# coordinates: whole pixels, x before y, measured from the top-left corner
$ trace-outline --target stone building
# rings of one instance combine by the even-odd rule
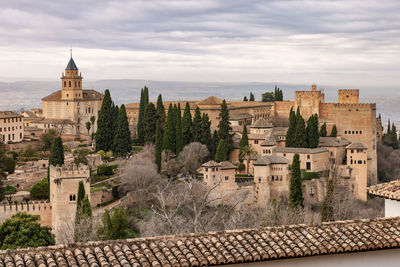
[[[0,217],[4,219],[8,218],[20,211],[35,215],[40,215],[42,225],[50,226],[57,237],[57,233],[65,230],[68,224],[73,225],[75,217],[76,209],[77,194],[80,180],[84,183],[85,191],[90,200],[90,170],[88,166],[84,165],[79,165],[79,167],[72,163],[73,164],[66,164],[61,167],[50,166],[50,202],[32,202],[16,204],[9,203],[7,204],[3,204],[0,208]]]
[[[100,93],[94,90],[86,89],[82,89],[83,85],[82,80],[83,78],[71,56],[64,73],[61,75],[61,89],[42,99],[43,111],[41,118],[31,122],[31,126],[35,126],[44,130],[51,128],[55,128],[61,135],[66,136],[79,137],[80,135],[87,136],[86,122],[90,121],[91,116],[95,116],[97,121],[98,112],[101,108],[103,94]],[[91,127],[94,127],[94,131],[96,131],[97,123]]]
[[[23,116],[19,114],[15,113],[11,111],[0,111],[0,139],[5,143],[19,142],[23,140],[24,136],[24,127]]]

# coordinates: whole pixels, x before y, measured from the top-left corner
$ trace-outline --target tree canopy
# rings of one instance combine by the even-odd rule
[[[49,164],[55,166],[60,166],[64,164],[64,150],[62,141],[61,137],[57,137],[54,141],[51,148],[49,159]]]
[[[292,162],[291,169],[290,190],[289,203],[291,207],[303,207],[303,203],[302,182],[301,174],[300,169],[300,161],[299,154],[295,154]]]
[[[124,105],[121,105],[118,116],[117,123],[115,131],[114,139],[112,147],[112,150],[114,154],[120,156],[124,156],[128,154],[131,150],[132,149],[131,138],[131,134],[129,129],[129,125],[127,117],[126,110]]]
[[[47,246],[55,244],[55,240],[50,227],[40,225],[40,215],[32,215],[22,212],[18,212],[18,213],[7,219],[4,222],[0,227],[0,247],[2,250],[7,249],[11,249],[33,247]]]
[[[114,134],[113,128],[114,122],[115,108],[111,98],[108,88],[105,92],[101,108],[99,112],[97,123],[97,131],[95,135],[96,146],[96,150],[98,151],[100,150],[109,151],[111,150]]]

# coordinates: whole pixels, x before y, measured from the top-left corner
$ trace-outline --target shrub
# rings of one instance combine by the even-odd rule
[[[32,147],[31,145],[28,145],[25,151],[24,152],[24,156],[28,158],[30,158],[34,157],[35,153],[35,151]]]
[[[15,194],[17,191],[17,189],[13,186],[7,185],[4,189],[4,194]]]
[[[7,154],[13,158],[15,160],[17,160],[18,156],[18,153],[14,151],[8,151]]]
[[[310,180],[316,178],[320,178],[320,174],[317,172],[308,172],[304,170],[301,170],[301,175],[303,180]]]
[[[30,191],[31,197],[31,198],[36,199],[47,199],[49,194],[48,178],[45,178],[43,179],[32,187]]]
[[[4,170],[10,174],[14,173],[16,165],[16,163],[14,159],[9,157],[5,157],[4,164]]]
[[[118,186],[113,186],[112,189],[112,195],[114,199],[118,199],[119,197],[119,195]]]
[[[238,172],[239,171],[241,171],[245,170],[245,164],[241,162],[240,162],[237,167]]]
[[[114,174],[113,167],[113,165],[109,165],[103,164],[104,165],[99,165],[97,168],[97,173],[98,175],[102,175],[109,176]]]

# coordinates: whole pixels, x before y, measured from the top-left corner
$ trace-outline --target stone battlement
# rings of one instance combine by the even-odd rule
[[[347,108],[345,107],[354,108],[374,108],[376,107],[376,103],[331,103],[336,107],[342,107]]]
[[[310,96],[318,94],[322,94],[322,91],[295,91],[295,95],[306,95]]]
[[[15,204],[17,203],[11,203],[2,202],[0,208],[0,212],[9,212],[13,213],[20,212],[26,212],[35,211],[35,210],[39,211],[42,209],[46,210],[47,209],[52,209],[51,205],[49,201],[30,201],[26,203]]]
[[[338,89],[338,93],[346,93],[354,95],[359,95],[359,89]]]
[[[80,178],[85,177],[89,178],[90,176],[90,170],[89,166],[81,164],[78,167],[74,164],[65,164],[62,166],[50,166],[50,171],[51,177],[55,179],[62,178]]]

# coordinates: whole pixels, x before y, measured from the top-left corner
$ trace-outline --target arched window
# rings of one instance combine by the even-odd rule
[[[69,87],[71,87],[71,81],[69,81]]]
[[[64,81],[64,87],[66,87],[66,81]]]
[[[75,80],[75,87],[77,87],[77,82]]]
[[[80,84],[80,80],[78,83],[79,88],[81,85]]]

